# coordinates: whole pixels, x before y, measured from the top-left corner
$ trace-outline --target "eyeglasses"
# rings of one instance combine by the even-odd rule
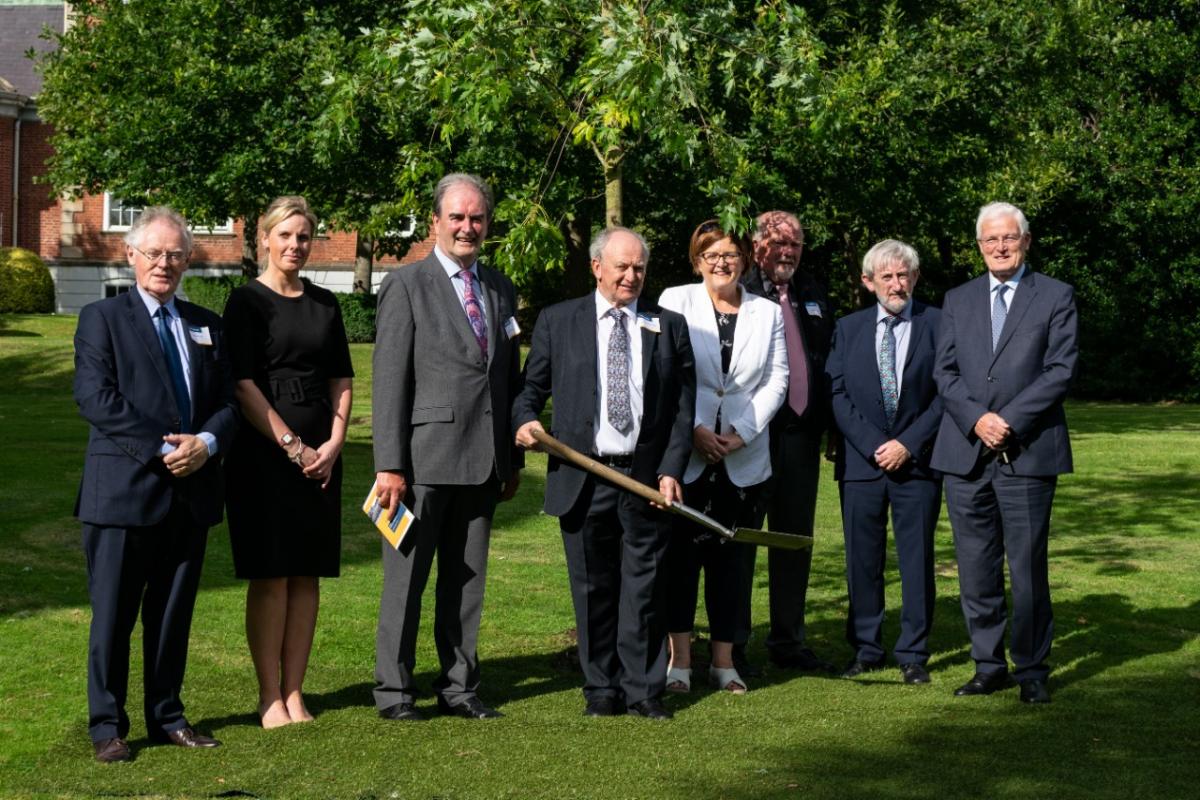
[[[994,250],[1002,243],[1008,247],[1014,246],[1024,238],[1024,234],[1007,234],[1003,236],[990,236],[986,238],[977,240],[985,250]]]
[[[707,252],[700,254],[700,257],[707,265],[714,266],[721,262],[728,264],[737,264],[741,262],[742,258],[742,254],[737,252],[727,253],[717,253]]]
[[[187,255],[182,251],[145,251],[135,246],[130,246],[145,257],[153,265],[158,263],[160,259],[164,259],[168,265],[177,266],[183,263],[186,259]]]

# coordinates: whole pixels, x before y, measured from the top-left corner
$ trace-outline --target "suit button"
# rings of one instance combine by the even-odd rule
[[[989,375],[988,377],[987,375],[987,382],[992,383],[996,382],[995,378]]]
[[[491,409],[485,409],[484,413],[486,417],[491,415]]]
[[[724,391],[720,389],[716,391],[716,395],[719,397],[723,397],[724,395]]]

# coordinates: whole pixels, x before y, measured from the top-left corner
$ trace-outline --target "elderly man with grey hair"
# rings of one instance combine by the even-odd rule
[[[425,716],[415,706],[415,654],[422,595],[436,554],[438,565],[435,596],[434,635],[441,670],[433,685],[440,713],[473,720],[502,716],[477,697],[480,674],[477,650],[492,518],[497,502],[511,498],[517,489],[524,458],[511,439],[510,410],[519,385],[519,334],[515,288],[507,277],[478,263],[493,211],[492,191],[480,177],[457,172],[443,177],[435,189],[431,229],[437,244],[425,260],[390,272],[381,286],[378,301],[376,345],[373,356],[373,447],[379,502],[392,516],[403,502],[417,517],[398,549],[381,539],[384,576],[377,636],[374,700],[381,718],[416,722]]]
[[[883,667],[886,657],[883,645],[884,581],[889,507],[902,587],[900,631],[892,652],[906,684],[928,684],[929,637],[934,609],[933,538],[941,503],[941,477],[929,464],[944,409],[932,376],[941,312],[912,298],[919,276],[919,257],[912,246],[890,238],[873,246],[863,259],[861,281],[872,298],[871,306],[839,319],[827,365],[834,420],[843,435],[836,454],[835,475],[840,487],[849,605],[845,637],[855,653],[842,675],[850,679]]]
[[[1032,270],[1025,260],[1031,241],[1028,222],[1020,209],[1008,203],[990,203],[979,210],[975,237],[988,272],[946,293],[934,375],[946,409],[931,463],[945,474],[945,492],[958,561],[961,602],[971,641],[975,675],[955,692],[959,696],[990,694],[1011,685],[1004,640],[1009,607],[1005,597],[1004,562],[1007,557],[1012,597],[1012,634],[1010,652],[1022,703],[1050,703],[1048,658],[1053,637],[1047,552],[1051,511],[1058,475],[1072,472],[1073,462],[1063,404],[1074,373],[1077,357],[1077,318],[1073,287]]]
[[[536,449],[535,431],[543,429],[538,417],[553,395],[553,434],[563,443],[639,481],[657,488],[671,501],[681,499],[681,481],[691,453],[695,394],[694,361],[685,317],[641,299],[649,253],[644,238],[630,229],[615,227],[601,231],[591,243],[591,269],[596,282],[595,292],[545,308],[538,319],[526,364],[523,390],[512,411],[517,444]],[[661,702],[667,675],[665,585],[658,574],[671,529],[667,513],[566,462],[551,456],[547,472],[544,511],[559,518],[576,618],[579,654],[584,677],[585,715],[599,718],[624,713],[659,720],[672,716]]]

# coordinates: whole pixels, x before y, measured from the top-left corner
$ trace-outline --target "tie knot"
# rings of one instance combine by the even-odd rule
[[[625,315],[622,309],[618,308],[611,308],[605,315],[613,319],[615,324],[623,326],[625,319]]]
[[[165,305],[161,305],[155,315],[165,323],[169,322],[171,318],[171,313]]]
[[[460,270],[457,274],[457,277],[464,281],[469,283],[472,277],[471,270],[468,268]]]
[[[902,319],[898,316],[889,314],[883,318],[882,321],[886,328],[890,330],[894,328]]]
[[[1007,284],[1001,283],[996,288],[996,293],[998,298],[1003,298],[1010,287],[1007,286]]]

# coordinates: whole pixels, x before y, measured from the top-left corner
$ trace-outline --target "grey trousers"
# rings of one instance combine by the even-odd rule
[[[436,553],[438,567],[435,592],[434,637],[441,671],[432,688],[452,706],[476,694],[480,673],[476,649],[484,592],[491,523],[499,491],[499,482],[493,479],[479,486],[415,485],[410,489],[411,509],[417,518],[398,551],[381,539],[384,576],[377,633],[374,700],[380,711],[402,702],[414,702],[415,650],[421,612],[421,601]]]

